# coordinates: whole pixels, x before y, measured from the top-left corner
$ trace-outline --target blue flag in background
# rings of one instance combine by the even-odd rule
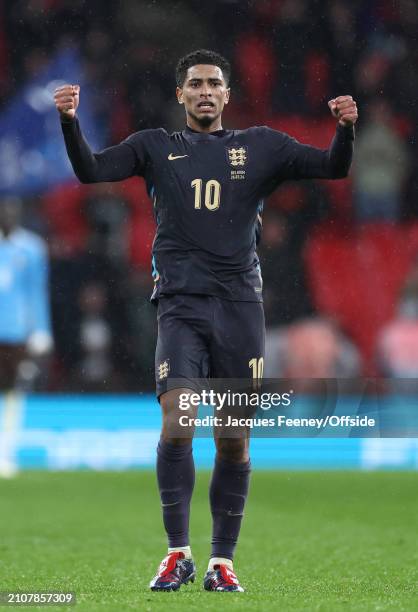
[[[57,54],[39,76],[26,84],[0,116],[0,194],[27,195],[40,192],[74,176],[70,163],[67,157],[60,125],[59,117],[54,104],[53,95],[55,88],[65,83],[80,84],[82,101],[77,112],[83,126],[83,130],[93,149],[102,149],[104,139],[95,120],[87,89],[83,89],[84,77],[78,52],[74,49],[68,49]]]

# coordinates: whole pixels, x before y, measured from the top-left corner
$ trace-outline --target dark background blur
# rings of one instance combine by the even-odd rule
[[[418,376],[418,157],[416,153],[418,81],[418,6],[414,0],[346,1],[291,0],[229,1],[161,1],[3,0],[0,4],[0,113],[27,82],[38,75],[61,48],[79,48],[91,105],[107,145],[114,144],[136,130],[163,126],[169,131],[183,129],[183,110],[175,103],[175,64],[180,56],[196,48],[213,48],[233,62],[232,98],[224,119],[224,128],[267,124],[315,146],[328,147],[336,123],[330,116],[326,101],[338,95],[351,94],[357,101],[360,114],[353,167],[349,179],[335,182],[316,181],[285,184],[265,205],[263,237],[259,252],[263,264],[267,329],[266,376],[355,376],[359,375]],[[143,182],[133,178],[123,184],[86,186],[67,181],[51,190],[25,197],[25,225],[41,234],[48,242],[51,266],[50,283],[55,349],[44,385],[48,390],[115,391],[152,389],[156,309],[148,302],[151,290],[150,251],[155,227]]]

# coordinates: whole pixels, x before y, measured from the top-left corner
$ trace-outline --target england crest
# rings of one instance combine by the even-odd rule
[[[235,168],[241,168],[245,166],[248,160],[248,148],[245,146],[238,147],[227,147],[227,157],[229,165]]]

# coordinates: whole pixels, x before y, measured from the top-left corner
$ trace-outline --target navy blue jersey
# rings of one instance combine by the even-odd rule
[[[132,135],[120,144],[92,155],[76,119],[62,125],[68,153],[76,174],[82,182],[92,182],[121,180],[135,175],[144,177],[153,203],[157,229],[152,252],[152,263],[155,286],[152,298],[170,294],[205,294],[238,301],[262,301],[262,282],[256,247],[264,198],[284,181],[311,178],[340,178],[346,176],[351,162],[354,129],[338,127],[330,149],[322,150],[302,144],[285,134],[266,127],[254,127],[244,130],[222,130],[208,134],[194,131],[187,127],[183,131],[169,134],[163,129],[143,130]]]

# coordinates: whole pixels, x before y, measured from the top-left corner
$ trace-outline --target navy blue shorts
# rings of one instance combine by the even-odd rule
[[[265,342],[265,324],[263,304],[259,302],[238,302],[230,301],[213,296],[199,295],[178,295],[160,297],[158,305],[158,336],[155,361],[156,388],[158,397],[168,390],[180,387],[196,389],[193,380],[214,378],[231,379],[252,378],[256,374],[262,379]]]

